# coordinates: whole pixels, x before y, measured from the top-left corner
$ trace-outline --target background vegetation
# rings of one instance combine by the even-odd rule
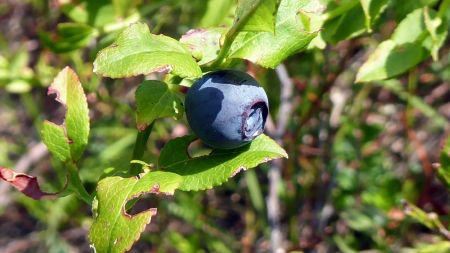
[[[447,35],[450,13],[449,1],[425,0],[415,1],[403,0],[381,1],[323,0],[323,25],[319,37],[311,43],[308,50],[290,57],[275,69],[263,68],[250,62],[238,62],[232,67],[251,73],[268,92],[271,109],[267,132],[287,150],[289,158],[241,173],[222,186],[202,192],[177,192],[173,198],[150,199],[137,203],[136,212],[156,205],[159,211],[130,252],[270,252],[275,242],[288,252],[450,252],[449,212],[450,146],[447,136],[450,116],[450,45]],[[147,23],[152,33],[179,38],[193,28],[232,25],[236,3],[232,0],[151,0],[121,1],[5,0],[0,2],[0,165],[39,177],[44,189],[56,192],[64,183],[63,164],[51,158],[39,134],[44,118],[61,124],[65,110],[47,94],[47,88],[60,70],[68,65],[76,71],[88,97],[91,124],[90,143],[79,165],[82,180],[89,191],[93,191],[99,178],[107,167],[128,167],[136,136],[134,92],[143,77],[120,79],[102,78],[93,73],[93,63],[98,51],[111,44],[120,32],[130,24],[139,21]],[[90,252],[87,232],[92,223],[92,210],[72,195],[54,200],[33,201],[2,182],[0,186],[0,252]],[[157,121],[142,160],[155,163],[161,149],[168,140],[189,132],[184,119],[180,121],[170,118]]]

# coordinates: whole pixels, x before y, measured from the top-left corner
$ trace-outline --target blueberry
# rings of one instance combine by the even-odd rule
[[[189,124],[193,132],[206,144],[214,148],[225,149],[233,149],[247,144],[263,132],[265,123],[268,113],[268,98],[263,88],[259,86],[258,82],[246,73],[234,70],[222,70],[207,73],[200,79],[194,83],[187,93],[185,103],[186,116]]]

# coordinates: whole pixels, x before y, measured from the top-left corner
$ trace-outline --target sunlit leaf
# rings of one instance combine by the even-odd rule
[[[277,0],[239,0],[238,3],[235,16],[235,25],[239,25],[240,22],[244,22],[240,31],[263,31],[274,32],[275,26],[275,17],[277,4]]]
[[[69,146],[70,152],[70,160],[76,161],[80,158],[88,142],[89,132],[89,119],[87,101],[81,84],[75,72],[67,66],[59,73],[50,86],[48,90],[48,94],[56,94],[56,100],[64,106],[66,110],[64,125],[58,126],[50,122],[46,121],[42,130],[42,137],[44,142],[55,157],[62,161],[69,161],[67,150],[67,146]]]
[[[187,152],[188,145],[196,138],[193,136],[187,136],[174,139],[167,143],[161,152],[159,160],[159,165],[160,169],[178,174],[183,177],[183,181],[180,186],[180,190],[193,191],[208,189],[222,184],[242,170],[253,168],[262,163],[279,158],[287,158],[287,154],[275,141],[264,135],[260,135],[248,145],[232,150],[213,150],[209,155],[192,158],[190,158]]]
[[[241,32],[236,38],[231,47],[228,58],[240,58],[249,60],[264,67],[274,68],[285,59],[291,55],[297,53],[306,48],[312,39],[316,37],[320,29],[317,25],[321,23],[316,20],[320,19],[320,15],[323,10],[323,7],[318,0],[310,1],[305,1],[283,0],[280,4],[276,16],[276,20],[275,33],[265,32]]]
[[[192,78],[200,76],[202,72],[197,64],[187,49],[180,43],[174,39],[163,35],[157,35],[151,34],[147,25],[142,23],[135,23],[124,30],[113,44],[99,52],[94,62],[94,72],[103,76],[117,78],[134,76],[156,72],[168,72],[183,77],[188,77]]]
[[[137,240],[147,224],[150,223],[151,219],[157,212],[156,208],[152,208],[134,215],[128,214],[125,206],[129,201],[140,197],[145,194],[157,194],[172,195],[179,185],[182,180],[180,176],[173,173],[156,171],[148,173],[143,176],[139,179],[135,178],[107,177],[99,182],[97,188],[97,200],[95,204],[95,218],[89,233],[89,238],[96,252],[121,253],[130,249],[133,243]]]
[[[356,82],[367,82],[377,80],[381,80],[393,77],[402,73],[413,67],[428,57],[433,53],[437,56],[437,50],[442,46],[443,42],[447,36],[447,26],[443,24],[437,28],[430,31],[431,28],[427,29],[425,17],[429,14],[431,19],[435,17],[435,13],[430,10],[424,9],[418,9],[411,13],[398,25],[390,39],[382,42],[369,57],[367,61],[361,66],[357,73]],[[436,24],[427,26],[434,26],[435,28]]]

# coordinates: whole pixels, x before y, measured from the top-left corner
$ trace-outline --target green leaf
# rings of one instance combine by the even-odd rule
[[[220,49],[220,40],[223,34],[225,34],[226,30],[225,28],[210,28],[208,29],[194,29],[189,31],[181,37],[180,42],[184,44],[190,50],[193,57],[197,60],[199,65],[203,65],[212,62],[217,56]]]
[[[180,187],[181,190],[190,191],[195,191],[209,189],[225,182],[240,171],[255,167],[261,163],[283,157],[287,158],[286,152],[274,141],[265,135],[260,135],[248,145],[232,150],[213,150],[209,155],[192,158],[190,158],[187,149],[189,145],[196,137],[192,136],[185,136],[169,141],[162,150],[159,159],[159,168],[163,170],[175,173],[183,177],[183,181]]]
[[[84,0],[79,1],[68,1],[61,5],[61,10],[72,20],[77,23],[82,23],[87,24],[91,26],[99,28],[105,25],[110,23],[117,22],[113,6],[110,0],[98,0],[94,1]]]
[[[424,21],[426,29],[428,32],[431,39],[431,44],[430,49],[433,60],[436,61],[438,60],[438,52],[444,43],[446,39],[448,32],[448,22],[443,21],[440,17],[431,14],[428,8],[424,8]]]
[[[392,34],[391,38],[395,43],[400,45],[402,44],[413,43],[421,39],[423,39],[426,34],[425,30],[425,26],[423,14],[424,9],[417,9],[409,14],[406,18],[401,21]]]
[[[59,53],[69,52],[83,47],[87,46],[91,40],[97,36],[98,34],[97,30],[88,25],[83,24],[79,23],[59,23],[57,29],[56,38],[52,38],[49,34],[45,33],[40,33],[39,36],[44,45],[53,51]]]
[[[182,178],[174,173],[157,171],[148,173],[139,179],[134,178],[110,177],[104,179],[99,182],[97,188],[97,193],[96,216],[89,232],[89,237],[96,252],[113,253],[121,253],[130,249],[133,243],[137,240],[147,224],[151,221],[152,216],[156,214],[156,208],[152,208],[146,211],[133,215],[128,214],[125,207],[128,202],[141,196],[146,193],[172,195],[179,185]]]
[[[362,65],[357,74],[356,82],[366,82],[387,79],[405,72],[422,61],[429,56],[433,50],[437,55],[437,49],[441,46],[447,35],[447,30],[445,24],[434,30],[436,39],[433,39],[430,33],[426,28],[424,17],[425,9],[417,9],[406,17],[398,26],[389,40],[383,41],[369,57],[367,61]],[[430,11],[430,18],[436,15]]]
[[[28,67],[30,58],[30,54],[26,48],[27,47],[20,47],[12,53],[10,57],[6,58],[5,56],[0,55],[0,88],[5,88],[6,91],[12,93],[25,93],[30,91],[35,80],[35,75],[32,69]]]
[[[372,32],[372,27],[388,5],[389,1],[387,0],[350,0],[336,6],[329,6],[330,11],[326,15],[328,18],[324,26],[323,35],[325,40],[334,43],[352,38],[360,35],[367,31],[368,32]]]
[[[402,73],[419,63],[427,56],[427,52],[419,43],[415,43],[399,45],[390,39],[381,43],[373,53],[369,57],[367,61],[362,65],[357,74],[356,82],[365,82],[386,79]]]
[[[258,32],[261,31],[274,32],[275,26],[275,16],[277,4],[277,0],[239,0],[236,10],[235,16],[235,20],[234,25],[239,25],[240,21],[244,23],[240,31],[254,31]]]
[[[45,121],[41,130],[41,138],[55,158],[65,163],[67,170],[67,191],[76,193],[81,199],[90,204],[92,199],[84,187],[79,176],[75,161],[79,160],[87,144],[89,135],[89,121],[87,101],[82,86],[73,70],[67,67],[58,74],[48,89],[48,94],[56,94],[56,100],[64,106],[66,110],[65,119],[63,125],[57,125],[49,121]]]
[[[14,80],[13,79],[10,83],[6,84],[5,89],[7,92],[12,93],[20,94],[21,93],[26,93],[30,91],[32,87],[30,83],[24,80],[18,79]]]
[[[14,54],[9,64],[9,74],[11,79],[24,78],[28,78],[32,76],[32,71],[28,68],[29,61],[30,55],[28,51],[24,48],[21,48]],[[30,71],[31,73],[31,74],[26,72]]]
[[[52,155],[57,159],[61,161],[66,162],[70,160],[71,156],[70,152],[69,141],[66,136],[64,127],[53,123],[48,121],[44,121],[41,132],[41,137],[43,141],[46,145]]]
[[[73,21],[77,23],[83,23],[93,25],[94,21],[93,23],[92,17],[90,21],[89,18],[89,14],[87,10],[86,9],[86,2],[82,2],[79,4],[74,4],[69,2],[65,4],[61,5],[61,11]]]
[[[426,6],[432,6],[436,4],[439,0],[419,0],[413,1],[403,0],[401,1],[391,1],[391,4],[390,9],[392,9],[395,13],[395,21],[400,21],[406,17],[409,14],[415,10]]]
[[[372,32],[372,25],[374,24],[374,20],[376,20],[385,9],[386,9],[389,2],[388,0],[359,0],[365,15],[365,24],[367,32]]]
[[[342,40],[357,36],[363,33],[365,29],[364,14],[362,7],[358,2],[358,0],[347,0],[337,5],[331,0],[327,7],[328,12],[324,14],[326,21],[323,27],[322,35],[324,39],[328,42],[332,43],[336,43]]]
[[[320,28],[320,15],[323,9],[318,0],[310,1],[303,0],[299,1],[291,0],[282,0],[277,10],[275,33],[265,32],[243,32],[239,33],[234,41],[228,54],[228,58],[240,58],[249,60],[264,67],[274,68],[281,62],[289,56],[299,52],[307,47],[311,40],[316,37]]]
[[[137,125],[138,129],[142,131],[155,119],[174,116],[178,118],[182,116],[184,110],[182,103],[178,97],[170,91],[166,83],[160,81],[148,80],[142,83],[137,89],[135,94],[137,107],[136,112]]]
[[[63,161],[67,161],[67,145],[69,145],[70,151],[70,158],[74,161],[78,160],[81,156],[88,142],[89,132],[89,123],[88,108],[85,94],[76,74],[73,70],[68,67],[66,67],[59,73],[50,86],[48,90],[48,94],[56,94],[56,100],[66,108],[66,114],[64,124],[61,126],[54,125],[49,122],[45,123],[43,128],[42,135],[44,143],[48,146],[51,152],[59,159]]]
[[[124,30],[113,44],[99,52],[94,62],[94,72],[103,76],[114,78],[118,78],[134,76],[156,72],[169,72],[177,76],[192,78],[199,77],[202,73],[199,67],[195,61],[191,56],[188,50],[184,48],[182,44],[172,38],[162,35],[157,35],[151,34],[147,25],[142,23],[135,23]]]

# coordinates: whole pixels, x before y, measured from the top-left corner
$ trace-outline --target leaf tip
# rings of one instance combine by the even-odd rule
[[[50,95],[55,94],[56,96],[55,100],[62,104],[62,105],[66,106],[67,94],[63,91],[68,88],[63,88],[66,84],[68,79],[75,82],[79,84],[80,82],[78,77],[74,70],[68,66],[67,66],[61,70],[53,80],[49,87],[48,86],[47,95]]]
[[[361,73],[361,69],[357,72],[356,77],[354,82],[356,83],[360,83],[367,82],[366,77],[365,78],[364,73]]]

